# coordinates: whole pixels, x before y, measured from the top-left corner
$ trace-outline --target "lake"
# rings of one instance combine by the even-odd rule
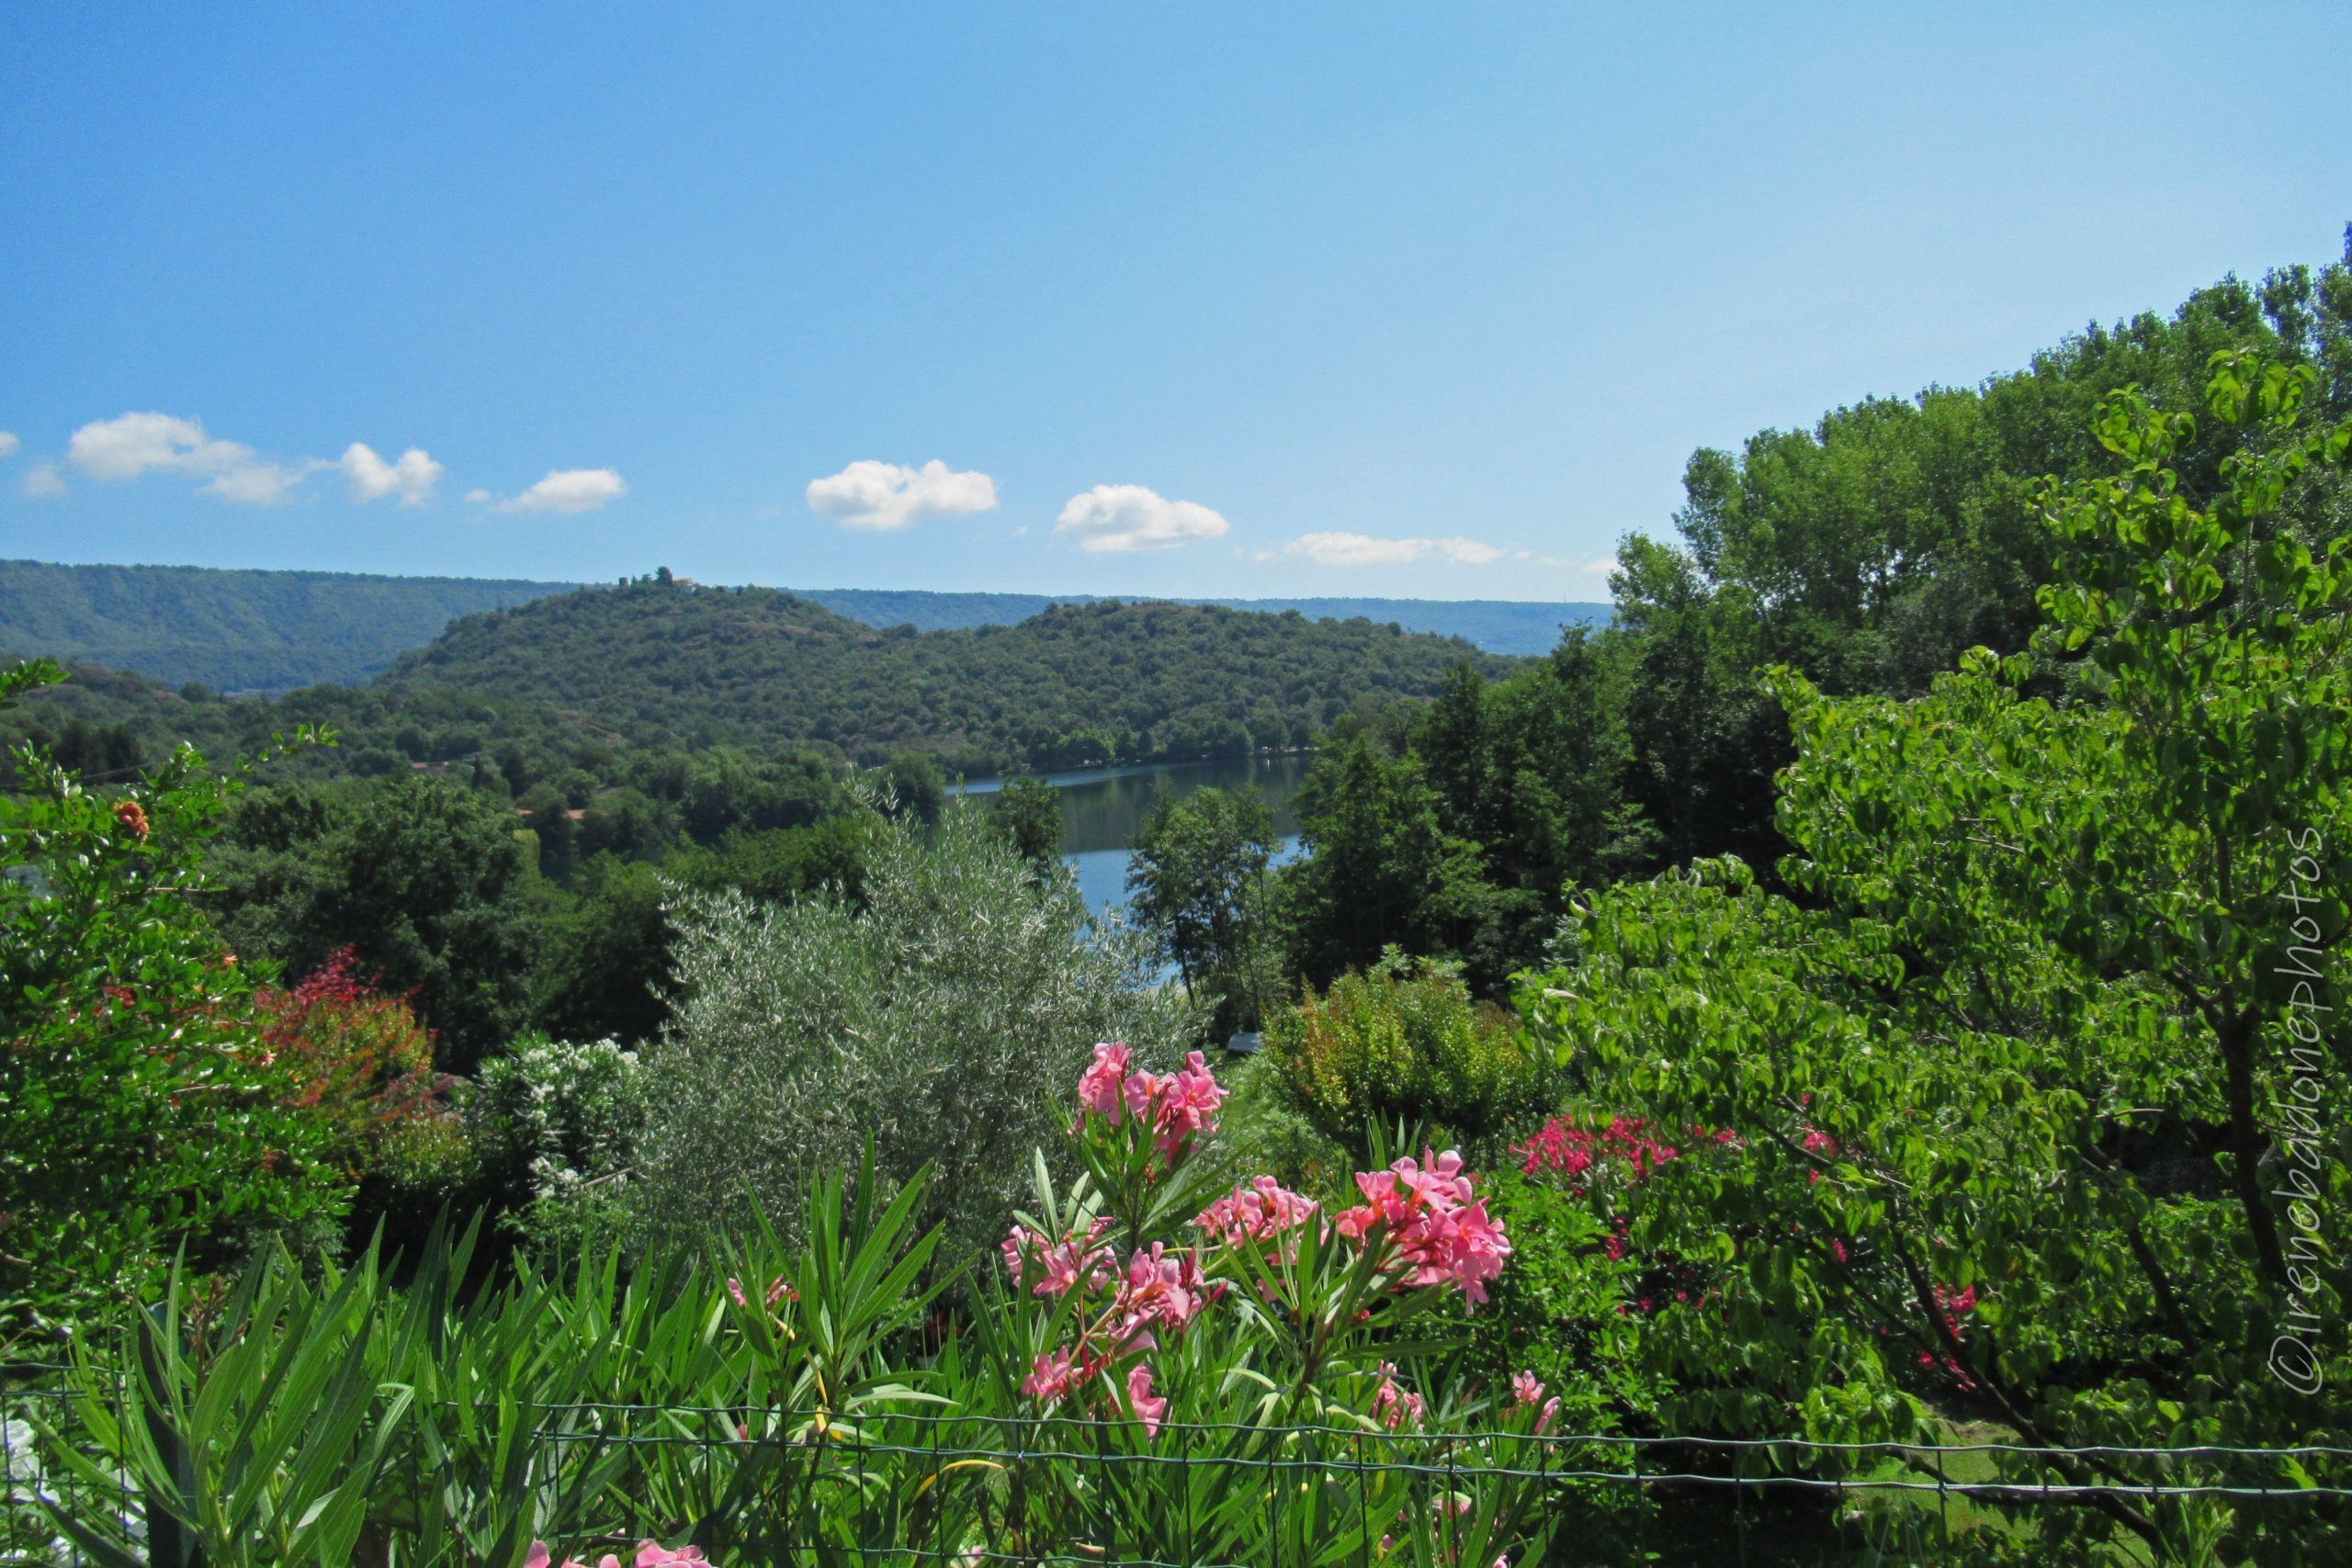
[[[1156,790],[1163,787],[1181,797],[1204,786],[1230,790],[1253,785],[1268,799],[1281,843],[1276,864],[1295,856],[1299,834],[1293,805],[1312,760],[1304,753],[1227,759],[1193,763],[1139,764],[1037,775],[1059,790],[1063,851],[1089,908],[1099,914],[1125,903],[1128,848]],[[1005,784],[1003,779],[981,779],[964,784],[965,794],[992,794]]]

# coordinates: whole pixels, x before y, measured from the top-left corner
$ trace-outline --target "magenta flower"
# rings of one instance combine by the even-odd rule
[[[1154,1090],[1156,1146],[1162,1156],[1172,1160],[1191,1139],[1215,1135],[1218,1108],[1228,1091],[1217,1085],[1200,1051],[1189,1052],[1184,1068],[1159,1079]]]
[[[1000,1246],[1008,1271],[1017,1282],[1025,1277],[1030,1262],[1037,1264],[1040,1277],[1032,1289],[1033,1295],[1061,1295],[1082,1282],[1093,1287],[1110,1282],[1117,1273],[1112,1249],[1097,1244],[1114,1223],[1107,1215],[1095,1220],[1083,1239],[1067,1235],[1057,1242],[1017,1224]]]
[[[1545,1400],[1544,1384],[1530,1372],[1521,1371],[1512,1376],[1513,1405],[1514,1410],[1540,1406],[1534,1431],[1540,1436],[1556,1416],[1562,1403],[1558,1395]]]
[[[1067,1348],[1048,1355],[1041,1354],[1035,1359],[1031,1374],[1020,1384],[1020,1392],[1048,1405],[1057,1402],[1079,1382],[1080,1374],[1072,1366],[1070,1352]]]
[[[1129,1370],[1126,1381],[1128,1399],[1137,1419],[1144,1427],[1147,1438],[1155,1438],[1162,1424],[1168,1403],[1166,1396],[1152,1398],[1153,1375],[1148,1364],[1138,1362]]]
[[[1368,1202],[1343,1212],[1335,1222],[1341,1234],[1361,1241],[1379,1226],[1392,1255],[1388,1266],[1402,1273],[1402,1283],[1414,1288],[1452,1282],[1462,1290],[1466,1303],[1473,1308],[1487,1299],[1486,1282],[1498,1278],[1512,1249],[1502,1224],[1487,1214],[1454,1150],[1440,1154],[1426,1152],[1422,1161],[1400,1158],[1385,1172],[1359,1172],[1354,1179]]]
[[[1237,1185],[1230,1196],[1216,1201],[1192,1222],[1195,1226],[1219,1234],[1227,1246],[1238,1247],[1254,1240],[1261,1240],[1306,1224],[1319,1210],[1316,1201],[1281,1186],[1271,1175],[1261,1175],[1249,1182]]]
[[[1419,1423],[1424,1412],[1424,1402],[1420,1396],[1405,1390],[1395,1380],[1396,1370],[1393,1364],[1383,1361],[1379,1366],[1380,1382],[1374,1393],[1373,1415],[1385,1426],[1394,1429]]]
[[[1123,1093],[1129,1067],[1130,1053],[1125,1043],[1106,1043],[1095,1044],[1093,1063],[1083,1072],[1078,1085],[1078,1097],[1083,1109],[1117,1122],[1125,1109]]]
[[[1204,1302],[1206,1283],[1192,1251],[1168,1255],[1164,1244],[1154,1242],[1148,1252],[1140,1249],[1131,1256],[1112,1308],[1114,1325],[1110,1338],[1121,1355],[1157,1348],[1153,1333],[1155,1325],[1180,1331],[1197,1314]]]
[[[705,1565],[707,1561],[698,1548],[691,1545],[673,1550],[662,1547],[655,1540],[649,1539],[640,1541],[634,1557],[632,1568],[682,1568],[685,1565]],[[526,1554],[523,1568],[549,1568],[552,1553],[547,1543],[534,1541]],[[598,1562],[597,1568],[621,1568],[617,1554],[606,1553]],[[585,1568],[582,1564],[567,1558],[561,1568]]]

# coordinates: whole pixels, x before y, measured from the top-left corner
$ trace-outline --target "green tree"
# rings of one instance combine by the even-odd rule
[[[335,949],[350,946],[390,991],[412,995],[420,1014],[435,1032],[440,1065],[460,1072],[521,1028],[528,1009],[528,908],[525,851],[512,808],[443,777],[395,777],[330,801],[312,800],[246,819],[262,838],[260,851],[233,863],[235,877],[225,877],[220,916],[223,931],[240,953],[273,960],[298,976],[320,969]]]
[[[994,832],[978,807],[951,807],[934,830],[900,819],[877,833],[867,864],[865,904],[822,896],[763,905],[734,892],[692,896],[682,903],[676,963],[682,993],[673,1023],[642,1055],[644,1123],[632,1199],[647,1224],[679,1234],[748,1216],[747,1193],[780,1225],[795,1225],[812,1181],[854,1159],[870,1134],[884,1179],[903,1184],[929,1162],[960,1175],[924,1192],[923,1222],[946,1221],[957,1261],[993,1252],[1028,1182],[1034,1147],[1057,1143],[1066,1121],[1045,1089],[1074,1080],[1094,1041],[1125,1040],[1145,1061],[1172,1062],[1193,1022],[1182,1005],[1152,984],[1152,957],[1138,935],[1098,929],[1066,871],[1044,880]]]
[[[1131,908],[1143,925],[1156,934],[1167,957],[1177,965],[1189,997],[1214,1008],[1213,1028],[1218,1038],[1257,1021],[1263,983],[1256,918],[1264,905],[1266,871],[1279,845],[1269,807],[1258,791],[1204,788],[1180,797],[1164,789],[1156,791],[1132,842],[1126,884]]]
[[[2208,389],[2211,420],[2232,433],[2210,502],[2192,501],[2173,464],[2199,423],[2126,391],[2105,406],[2096,434],[2124,471],[2051,490],[2045,503],[2062,563],[2041,653],[2066,661],[2089,701],[2030,695],[2029,658],[1974,651],[1920,700],[1832,696],[1793,673],[1774,677],[1797,740],[1780,809],[1801,908],[1761,891],[1735,862],[1611,891],[1576,922],[1577,964],[1527,996],[1600,1112],[1634,1107],[1665,1126],[1724,1129],[1731,1145],[1663,1166],[1629,1203],[1627,1247],[1690,1271],[1696,1310],[1662,1310],[1644,1341],[1685,1384],[1661,1418],[1884,1437],[1917,1421],[1921,1393],[1973,1401],[2039,1444],[2343,1443],[2346,1291],[2320,1221],[2352,1201],[2352,1120],[2321,1088],[2343,1077],[2344,935],[2352,919],[2352,546],[2313,550],[2294,522],[2299,486],[2352,458],[2352,420],[2309,433],[2301,422],[2312,372],[2222,355]],[[2050,1550],[2078,1550],[2120,1528],[2165,1560],[2308,1562],[2342,1551],[2341,1522],[2318,1510],[2235,1510],[2222,1497],[2105,1493],[2093,1523],[2045,1520]],[[2116,1455],[2078,1452],[2051,1460],[2053,1480],[2145,1486],[2157,1472]],[[2217,1456],[2181,1461],[2163,1480],[2233,1474]]]
[[[989,802],[990,822],[1017,852],[1043,871],[1059,861],[1063,833],[1059,792],[1041,779],[1019,778],[1007,781]]]
[[[208,885],[200,854],[236,787],[183,749],[138,785],[95,789],[29,748],[15,759],[22,788],[0,798],[0,839],[9,865],[0,880],[0,1339],[62,1329],[146,1287],[179,1255],[198,1270],[226,1266],[272,1233],[307,1250],[329,1244],[351,1193],[334,1168],[328,1122],[294,1108],[299,1084],[266,1043],[249,982],[198,908]],[[39,661],[0,673],[0,703],[62,671]]]

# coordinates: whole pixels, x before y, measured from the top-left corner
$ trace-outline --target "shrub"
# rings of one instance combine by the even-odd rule
[[[254,999],[264,1018],[261,1039],[292,1077],[288,1104],[314,1118],[326,1131],[332,1154],[354,1178],[376,1171],[401,1136],[435,1116],[432,1041],[404,997],[389,995],[357,977],[356,952],[348,946],[334,951],[320,969],[289,989],[261,988]]]
[[[824,895],[767,907],[736,893],[681,895],[676,909],[681,998],[671,1028],[644,1055],[645,1115],[632,1203],[648,1223],[671,1229],[748,1217],[747,1191],[773,1216],[803,1213],[811,1173],[845,1163],[872,1136],[883,1180],[895,1185],[933,1159],[956,1176],[926,1194],[923,1220],[948,1223],[947,1258],[966,1259],[994,1244],[1037,1148],[1059,1131],[1047,1086],[1075,1075],[1092,1040],[1127,1037],[1148,1055],[1165,1057],[1187,1033],[1185,1010],[1157,989],[1148,945],[1123,928],[1093,921],[1066,871],[1039,872],[991,829],[984,811],[957,807],[933,829],[901,819],[876,830],[861,907]]]
[[[324,1126],[288,1106],[298,1089],[294,1074],[265,1043],[250,985],[189,897],[208,886],[198,856],[234,790],[185,747],[142,784],[110,799],[28,746],[13,758],[21,790],[0,799],[0,837],[13,863],[0,884],[0,1341],[34,1329],[53,1334],[151,1284],[175,1254],[198,1271],[232,1263],[270,1232],[322,1245],[349,1198]],[[22,687],[59,677],[52,668],[21,665],[0,677],[0,704]]]
[[[1367,972],[1343,974],[1321,996],[1307,987],[1297,1004],[1268,1021],[1265,1049],[1284,1098],[1327,1136],[1361,1156],[1391,1127],[1424,1123],[1469,1145],[1489,1144],[1543,1109],[1557,1076],[1546,1058],[1529,1045],[1510,1015],[1490,1005],[1473,1001],[1457,965],[1405,958],[1393,948]]]
[[[530,1035],[483,1064],[468,1106],[488,1192],[513,1229],[528,1240],[562,1250],[594,1246],[625,1229],[628,1218],[628,1186],[639,1114],[638,1056],[609,1039],[577,1044]]]

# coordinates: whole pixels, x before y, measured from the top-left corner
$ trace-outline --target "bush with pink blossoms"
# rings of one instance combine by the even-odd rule
[[[1354,1175],[1351,1191],[1328,1197],[1292,1190],[1263,1173],[1237,1179],[1213,1153],[1224,1089],[1198,1053],[1172,1074],[1138,1071],[1124,1045],[1103,1043],[1080,1078],[1069,1138],[1080,1176],[1063,1187],[1037,1161],[1035,1207],[1019,1216],[1001,1244],[1002,1295],[977,1314],[974,1335],[1012,1410],[1035,1417],[1036,1450],[1182,1454],[1215,1483],[1199,1495],[1126,1487],[1126,1505],[1142,1516],[1182,1509],[1189,1534],[1144,1516],[1132,1520],[1140,1540],[1159,1529],[1195,1551],[1204,1518],[1235,1533],[1211,1561],[1291,1560],[1295,1551],[1343,1558],[1380,1539],[1419,1540],[1423,1562],[1489,1562],[1532,1535],[1534,1499],[1502,1471],[1536,1458],[1515,1448],[1557,1416],[1559,1401],[1507,1403],[1445,1383],[1438,1371],[1512,1257],[1512,1239],[1456,1151],[1427,1150]],[[1259,1464],[1285,1450],[1298,1456],[1315,1537],[1280,1544],[1265,1538],[1269,1524],[1259,1488],[1240,1510],[1220,1458]],[[1453,1502],[1442,1506],[1413,1472],[1351,1476],[1348,1497],[1323,1495],[1309,1456],[1326,1444],[1336,1457],[1353,1443],[1408,1442],[1415,1468],[1440,1455],[1457,1468]],[[1019,1470],[1023,1496],[1052,1496],[1083,1472],[1042,1459]],[[1494,1428],[1482,1443],[1451,1438],[1476,1422]]]
[[[685,1568],[689,1565],[706,1565],[708,1561],[698,1549],[691,1545],[676,1549],[664,1548],[652,1540],[640,1540],[628,1568]],[[534,1541],[525,1558],[523,1568],[549,1568],[553,1561],[551,1549],[545,1543]],[[595,1568],[621,1568],[621,1560],[616,1553],[608,1552],[598,1558]],[[588,1568],[584,1563],[567,1557],[560,1568]]]

